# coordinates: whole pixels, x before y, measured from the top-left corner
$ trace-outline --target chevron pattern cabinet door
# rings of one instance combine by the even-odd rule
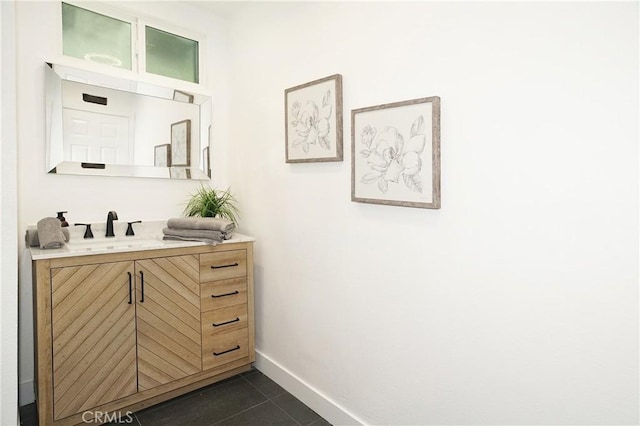
[[[136,275],[138,374],[138,390],[143,391],[202,371],[201,350],[200,299],[199,272],[199,258],[193,255],[138,260],[135,265]]]
[[[133,394],[137,391],[135,312],[135,303],[128,303],[133,295],[133,279],[130,292],[130,278],[134,272],[134,262],[120,262],[57,268],[51,270],[52,312],[54,419],[61,419],[111,401]]]

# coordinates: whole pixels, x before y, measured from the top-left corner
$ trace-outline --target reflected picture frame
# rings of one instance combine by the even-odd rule
[[[184,120],[171,124],[171,166],[190,166],[191,146],[191,120]]]
[[[203,157],[203,171],[207,174],[210,179],[211,175],[211,171],[210,162],[209,148],[208,146],[203,149],[202,159]]]
[[[171,166],[171,144],[163,144],[161,145],[156,145],[154,148],[154,167],[167,167]]]
[[[181,167],[171,167],[170,166],[169,171],[170,178],[175,179],[191,179],[191,171],[189,168]]]
[[[173,98],[173,100],[188,103],[193,103],[194,101],[194,95],[189,93],[174,89]]]

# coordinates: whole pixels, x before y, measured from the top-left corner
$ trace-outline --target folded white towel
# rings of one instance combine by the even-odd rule
[[[221,242],[225,239],[225,233],[218,231],[214,231],[199,229],[186,229],[164,228],[162,233],[166,236],[175,236],[185,238],[202,238],[214,240]]]
[[[38,237],[41,249],[51,249],[63,247],[65,241],[65,237],[61,227],[61,222],[57,218],[49,217],[40,220],[37,224]]]
[[[218,244],[220,242],[219,241],[211,239],[203,238],[197,238],[183,237],[177,236],[165,235],[162,240],[169,240],[186,241],[190,241],[203,242],[210,245],[214,246]]]
[[[216,231],[227,233],[233,232],[235,228],[235,224],[231,221],[225,219],[205,217],[184,217],[182,218],[173,218],[168,220],[167,225],[169,228],[178,229],[194,229]]]

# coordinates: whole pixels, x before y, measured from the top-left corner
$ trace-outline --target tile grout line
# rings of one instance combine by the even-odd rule
[[[219,424],[223,422],[239,415],[252,409],[264,404],[271,402],[272,401],[268,400],[268,399],[251,407],[242,410],[232,415],[220,420],[210,424],[209,426],[213,426]]]
[[[274,398],[277,398],[288,393],[293,397],[298,399],[285,389],[280,386],[282,392],[270,397],[263,392],[254,385],[248,380],[246,379],[245,375],[240,376],[246,381],[269,400],[272,402],[282,411],[297,424],[300,426],[311,426],[316,423],[319,423],[321,420],[328,421],[321,416],[313,410],[312,411],[320,417],[310,423],[303,424],[294,418],[285,410],[278,405],[274,400]],[[268,378],[265,374],[256,369],[257,374],[261,374]],[[312,409],[308,405],[307,408]],[[307,405],[303,403],[305,406]]]
[[[138,425],[138,426],[142,426],[142,425],[136,413],[134,411],[133,415],[136,420],[136,421]]]
[[[271,397],[268,396],[249,381],[245,378],[247,377],[242,376],[242,377],[246,382],[260,393],[267,398],[267,400],[273,404],[280,410],[288,417],[294,421],[296,425],[302,426],[300,422],[299,422],[294,418],[274,401]],[[288,392],[282,388],[283,392],[274,397],[278,397]],[[259,372],[259,374],[264,374],[260,372]]]
[[[241,414],[259,406],[270,402],[277,406],[267,395],[255,386],[249,381],[245,377],[243,374],[239,374],[237,378],[242,378],[249,386],[255,390],[264,397],[266,398],[266,400],[247,408],[240,411],[232,415],[220,420],[213,423],[209,426],[213,426],[219,424],[225,421]]]
[[[261,394],[270,401],[275,403],[271,397],[270,397],[259,389],[258,387],[254,385],[248,380],[243,376],[241,376],[247,383]],[[282,392],[275,396],[276,397],[280,396],[287,392],[287,391],[283,389],[283,392]],[[263,373],[258,373],[261,374]]]
[[[292,396],[293,398],[297,399],[295,396],[283,388],[279,387],[284,390],[280,393],[271,397],[270,397],[263,393],[268,399],[289,417],[300,426],[312,426],[313,424],[325,419],[313,410],[312,411],[320,417],[315,420],[310,423],[304,424],[298,421],[294,418],[276,402],[275,403],[274,398],[277,398],[283,395],[288,394]],[[252,384],[245,378],[245,380],[260,392],[262,393],[257,387]],[[310,407],[300,401],[303,404],[308,408],[311,409]],[[269,378],[266,375],[264,376]],[[264,374],[260,372],[260,374]]]
[[[286,411],[276,403],[273,401],[269,401],[271,402],[279,409],[295,422],[297,425],[301,426],[303,425],[294,418]]]

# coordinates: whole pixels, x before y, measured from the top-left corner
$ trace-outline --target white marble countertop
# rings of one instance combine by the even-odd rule
[[[114,221],[114,229],[116,236],[108,238],[104,236],[106,224],[92,224],[93,239],[83,239],[85,226],[69,227],[70,239],[64,246],[58,249],[42,249],[35,247],[29,247],[32,260],[38,260],[67,257],[139,251],[144,250],[190,247],[207,245],[206,243],[194,241],[163,240],[162,230],[166,225],[166,221],[155,221],[134,224],[135,236],[125,236],[126,228],[126,223],[117,224]],[[248,236],[234,232],[231,239],[225,241],[219,244],[225,244],[256,241],[253,237]]]

